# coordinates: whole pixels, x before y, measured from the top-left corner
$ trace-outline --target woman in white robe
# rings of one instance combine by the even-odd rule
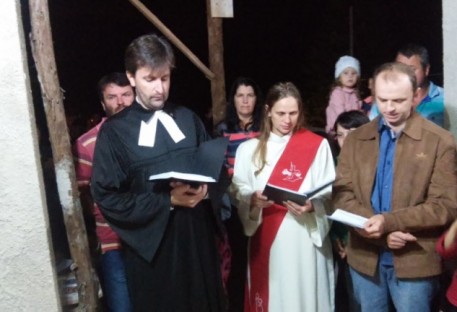
[[[326,187],[301,206],[290,201],[275,205],[262,193],[279,160],[290,165],[276,169],[288,179],[295,170],[298,181],[297,191],[304,193],[331,182],[335,177],[332,155],[326,140],[304,129],[303,105],[298,89],[291,83],[281,83],[271,87],[266,99],[266,110],[259,138],[243,142],[237,150],[231,191],[246,234],[250,236],[249,257],[245,311],[280,312],[334,311],[334,275],[331,245],[328,235],[330,224],[325,215],[325,205],[331,205],[331,186]],[[272,230],[261,228],[269,225],[264,223],[266,213],[276,215],[281,213],[282,208],[285,215],[280,216],[276,233],[272,237],[271,247],[265,247],[263,242]],[[260,248],[260,254],[270,258],[261,260],[266,277],[251,273],[254,264],[253,253],[258,253]],[[286,156],[296,148],[290,148],[284,153],[292,137],[300,150],[292,161]],[[300,163],[305,156],[300,155],[311,155],[305,170],[299,171],[295,163]],[[264,291],[257,291],[253,284],[259,285]],[[304,134],[304,139],[299,134]]]

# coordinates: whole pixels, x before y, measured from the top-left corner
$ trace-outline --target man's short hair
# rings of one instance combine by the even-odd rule
[[[144,35],[137,38],[127,47],[125,55],[125,65],[126,71],[134,75],[137,70],[142,67],[148,67],[152,69],[156,68],[160,68],[164,66],[168,66],[173,69],[175,65],[175,59],[173,49],[167,40],[155,34],[147,34],[149,35]]]
[[[376,84],[376,80],[378,76],[383,75],[383,79],[386,81],[395,81],[398,73],[406,74],[411,82],[413,92],[415,92],[417,88],[417,82],[415,74],[413,69],[408,65],[402,63],[396,62],[389,62],[391,63],[386,63],[378,67],[375,71],[373,77],[374,84]]]
[[[97,86],[98,93],[100,101],[104,101],[103,93],[105,89],[109,84],[113,84],[117,85],[121,87],[130,86],[130,83],[125,73],[118,72],[114,72],[106,75],[101,78],[98,83]]]
[[[418,44],[412,43],[408,43],[400,48],[397,53],[397,55],[400,54],[405,56],[408,58],[413,57],[411,56],[417,55],[420,59],[421,64],[424,70],[427,66],[431,65],[430,64],[429,57],[429,53],[425,47]]]

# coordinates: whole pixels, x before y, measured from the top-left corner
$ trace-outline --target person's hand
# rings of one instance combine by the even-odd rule
[[[250,203],[251,210],[256,209],[262,209],[271,206],[274,202],[270,200],[264,195],[263,195],[261,191],[255,191],[251,196],[251,205]]]
[[[399,231],[395,231],[388,234],[387,239],[387,246],[391,249],[400,249],[404,247],[408,242],[413,242],[418,241],[416,237],[409,233]]]
[[[283,201],[283,205],[289,210],[289,212],[295,216],[300,216],[305,213],[314,211],[314,208],[312,203],[311,200],[307,200],[303,206],[289,200],[284,202]]]
[[[334,248],[337,253],[338,253],[341,259],[345,259],[347,255],[346,250],[345,244],[344,243],[341,239],[337,238],[336,238],[334,242]]]
[[[265,208],[271,206],[274,202],[270,200],[264,195],[263,196],[262,191],[256,191],[251,195],[250,208],[250,218],[255,219],[259,218],[260,212],[263,208]]]
[[[175,181],[170,183],[171,188],[172,188],[170,193],[171,197],[171,204],[174,206],[193,208],[202,200],[206,197],[208,190],[207,184],[202,184],[197,188],[193,188],[188,184],[179,181]]]
[[[382,214],[378,214],[373,216],[366,221],[363,229],[356,229],[356,230],[362,237],[373,239],[380,238],[384,233],[385,218]]]

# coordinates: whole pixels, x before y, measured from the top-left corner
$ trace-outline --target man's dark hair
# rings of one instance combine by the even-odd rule
[[[427,66],[431,65],[430,64],[429,57],[429,53],[425,47],[418,44],[412,43],[408,43],[400,48],[397,53],[397,55],[400,54],[405,56],[408,58],[413,57],[411,56],[417,55],[420,59],[421,64],[424,70]]]
[[[140,67],[148,67],[152,69],[159,68],[164,66],[168,66],[173,69],[175,65],[175,59],[173,49],[167,40],[155,34],[147,34],[149,35],[144,35],[137,38],[127,47],[125,55],[125,67],[126,71],[133,75],[135,74]]]
[[[340,114],[337,118],[334,125],[334,131],[337,132],[337,125],[339,125],[344,128],[347,129],[357,128],[364,124],[368,123],[370,121],[368,117],[367,117],[365,113],[357,110],[350,110],[352,111],[347,111]]]
[[[231,87],[229,95],[228,100],[226,111],[226,115],[225,120],[227,125],[227,129],[231,132],[235,131],[239,124],[240,120],[237,113],[235,105],[235,97],[237,90],[240,86],[249,86],[253,88],[256,99],[253,113],[252,118],[252,124],[248,125],[254,131],[258,131],[260,128],[261,117],[263,104],[263,99],[261,90],[257,83],[253,79],[245,77],[238,77],[234,82]]]
[[[114,84],[123,87],[131,85],[125,73],[115,72],[113,72],[102,77],[99,81],[97,85],[98,94],[100,101],[104,102],[102,101],[104,100],[103,96],[103,93],[106,87],[110,84]]]

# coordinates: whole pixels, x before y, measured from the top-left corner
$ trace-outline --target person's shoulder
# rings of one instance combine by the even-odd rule
[[[445,138],[448,138],[453,136],[451,132],[447,130],[433,122],[421,116],[420,116],[422,120],[422,126],[425,131],[428,131],[437,135],[438,136]]]
[[[340,86],[335,86],[331,91],[331,95],[338,95],[343,94],[345,93],[344,89]]]
[[[304,129],[298,131],[297,133],[302,133],[302,134],[307,136],[308,138],[321,143],[324,141],[328,141],[332,139],[332,137],[330,134],[326,133],[324,129],[309,127],[311,128],[302,128]]]
[[[188,108],[188,107],[172,102],[166,102],[165,107],[164,105],[163,111],[173,116],[175,114],[184,114],[195,115],[195,112]]]
[[[109,117],[106,120],[102,126],[102,128],[111,127],[109,126],[115,125],[122,122],[123,121],[135,111],[138,110],[139,104],[133,101],[132,105],[129,106]]]
[[[380,121],[378,120],[382,117],[378,116],[374,118],[374,119],[367,123],[362,125],[351,132],[351,137],[361,140],[369,140],[375,137],[375,136],[378,131],[378,126]]]
[[[251,138],[241,143],[238,148],[241,151],[248,150],[252,150],[256,148],[259,142],[259,139],[257,138]]]
[[[412,125],[416,128],[419,127],[423,133],[428,133],[437,139],[447,142],[451,144],[455,144],[455,140],[453,134],[449,131],[429,120],[420,115],[415,113],[411,118]]]
[[[99,131],[101,127],[105,120],[106,119],[103,120],[95,126],[77,138],[76,143],[77,145],[86,146],[89,144],[90,144],[95,142]]]
[[[222,136],[228,131],[228,127],[226,122],[225,121],[221,121],[214,127],[216,135],[218,136]]]
[[[224,121],[219,122],[216,126],[215,125],[216,130],[220,131],[223,132],[221,131],[226,131],[228,127],[226,122]]]
[[[422,108],[424,110],[432,109],[433,110],[438,110],[438,112],[442,114],[444,110],[444,89],[430,81],[428,93],[428,96],[422,101],[426,101],[420,104],[423,104],[424,104]],[[419,105],[416,109],[421,109],[421,105]],[[440,118],[442,119],[442,115]]]
[[[322,128],[313,127],[309,127],[307,130],[313,133],[314,135],[322,137],[326,139],[331,139],[332,137],[331,135],[324,131],[326,130]]]
[[[176,122],[191,121],[195,123],[203,123],[203,122],[199,116],[194,111],[189,108],[185,106],[170,102],[167,102],[166,105],[163,110],[165,112],[174,118]]]
[[[444,88],[440,86],[437,85],[431,81],[430,80],[430,85],[429,94],[431,97],[440,96],[444,96]]]

